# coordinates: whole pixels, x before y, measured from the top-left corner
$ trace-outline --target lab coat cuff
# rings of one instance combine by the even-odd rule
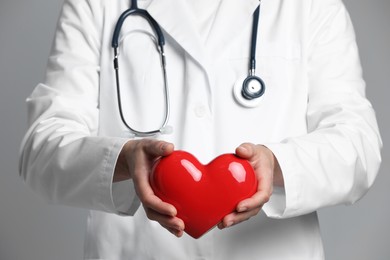
[[[140,201],[137,196],[134,188],[133,183],[131,180],[124,181],[112,183],[112,200],[118,215],[133,216],[139,207],[140,205]]]
[[[119,215],[133,216],[139,207],[140,206],[140,202],[134,188],[132,180],[128,180],[119,182],[113,182],[113,177],[116,164],[118,158],[121,150],[128,139],[119,138],[113,145],[112,154],[108,159],[108,165],[107,169],[109,172],[108,176],[112,176],[109,181],[110,185],[110,195],[112,212]]]
[[[284,180],[284,187],[275,187],[272,195],[270,199],[263,207],[264,212],[268,217],[273,218],[279,219],[293,217],[299,215],[298,208],[300,185],[294,171],[296,168],[294,165],[294,157],[290,157],[289,145],[281,143],[282,144],[263,144],[272,151],[278,162],[280,166]]]

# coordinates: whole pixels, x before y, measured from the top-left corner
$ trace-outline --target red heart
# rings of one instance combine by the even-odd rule
[[[247,160],[239,158],[233,154],[224,154],[216,158],[207,165],[201,164],[192,154],[182,151],[174,151],[173,153],[157,161],[151,175],[151,186],[156,195],[164,201],[169,203],[175,206],[177,210],[177,217],[183,220],[185,224],[185,232],[197,239],[221,221],[223,217],[235,210],[238,202],[253,195],[257,189],[257,180],[253,169]]]

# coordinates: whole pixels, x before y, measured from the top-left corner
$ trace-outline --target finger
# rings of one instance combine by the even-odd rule
[[[181,237],[184,233],[184,232],[183,230],[179,230],[168,228],[166,229],[171,232],[171,233],[177,237]]]
[[[262,207],[264,204],[268,202],[273,191],[273,182],[272,175],[268,174],[264,174],[259,177],[258,184],[258,191],[251,197],[246,199],[239,202],[236,208],[237,212],[242,212],[254,209],[258,207]]]
[[[179,231],[183,231],[185,226],[183,221],[179,218],[165,215],[163,215],[153,210],[153,209],[149,208],[145,209],[147,215],[150,220],[156,221],[165,228],[167,229]]]
[[[150,208],[162,214],[172,216],[176,216],[177,212],[175,207],[172,205],[162,201],[160,198],[155,195],[150,185],[149,180],[149,174],[146,169],[142,169],[142,166],[136,170],[135,175],[133,179],[135,189],[137,194],[139,198],[146,208]]]
[[[237,212],[243,212],[250,211],[255,209],[260,208],[266,203],[269,201],[271,193],[267,190],[268,191],[260,191],[256,192],[253,196],[238,203],[237,208],[236,207]]]
[[[141,201],[147,208],[151,208],[156,211],[162,214],[172,216],[176,216],[177,212],[174,206],[163,201],[158,197],[154,193],[150,185],[149,178],[149,170],[146,165],[141,163],[136,165],[134,172],[133,180],[136,193]],[[140,162],[145,161],[145,159],[141,159]]]
[[[161,214],[169,216],[176,216],[177,212],[176,208],[172,205],[163,201],[158,197],[154,194],[153,190],[152,190],[148,181],[143,181],[138,183],[138,185],[139,186],[135,185],[138,196],[140,199],[143,205],[147,208],[153,209],[155,211]]]
[[[237,156],[242,158],[245,159],[249,159],[254,156],[254,151],[253,144],[248,143],[244,143],[235,149],[237,150],[235,151]]]
[[[218,228],[222,229],[225,228],[230,227],[239,223],[247,220],[256,215],[257,215],[261,208],[262,207],[258,207],[254,209],[249,211],[247,211],[242,213],[236,212],[231,213],[224,217],[222,221],[218,224]]]

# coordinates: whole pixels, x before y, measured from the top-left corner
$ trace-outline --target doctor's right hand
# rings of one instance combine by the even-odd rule
[[[180,219],[176,217],[177,212],[176,208],[172,205],[164,202],[154,194],[149,181],[149,176],[152,170],[153,164],[156,160],[162,156],[166,156],[173,152],[174,148],[173,144],[167,142],[150,139],[142,139],[140,140],[131,140],[126,143],[119,155],[115,169],[113,182],[116,182],[128,179],[132,179],[134,184],[135,190],[143,206],[147,216],[150,219],[156,221],[162,226],[178,237],[183,236],[184,226],[184,222]]]

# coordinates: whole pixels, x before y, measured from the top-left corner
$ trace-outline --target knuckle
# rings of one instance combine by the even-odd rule
[[[269,202],[269,201],[271,197],[271,192],[265,191],[261,191],[261,193],[260,193],[258,198],[259,204],[263,205],[264,204],[268,202]]]
[[[270,195],[269,194],[265,194],[263,197],[263,198],[262,200],[264,205],[266,203],[269,202],[270,198]]]
[[[250,219],[253,215],[251,214],[252,215],[247,215],[240,220],[242,223],[242,221],[246,221]]]
[[[237,223],[243,222],[248,220],[255,215],[253,212],[250,212],[250,213],[242,215],[239,219],[236,219],[238,220],[234,222]]]
[[[155,216],[154,211],[149,208],[148,208],[144,206],[145,213],[148,219],[152,220],[156,220]]]
[[[148,207],[151,207],[152,203],[152,198],[151,200],[150,196],[144,194],[140,196],[140,199],[143,204]]]
[[[137,194],[139,199],[142,203],[143,204],[146,206],[149,206],[148,202],[147,204],[147,199],[144,194],[143,194],[139,192],[137,192]]]
[[[139,150],[140,152],[140,147],[142,147],[142,141],[138,140],[135,140],[131,142],[131,149],[133,154],[136,154]]]

